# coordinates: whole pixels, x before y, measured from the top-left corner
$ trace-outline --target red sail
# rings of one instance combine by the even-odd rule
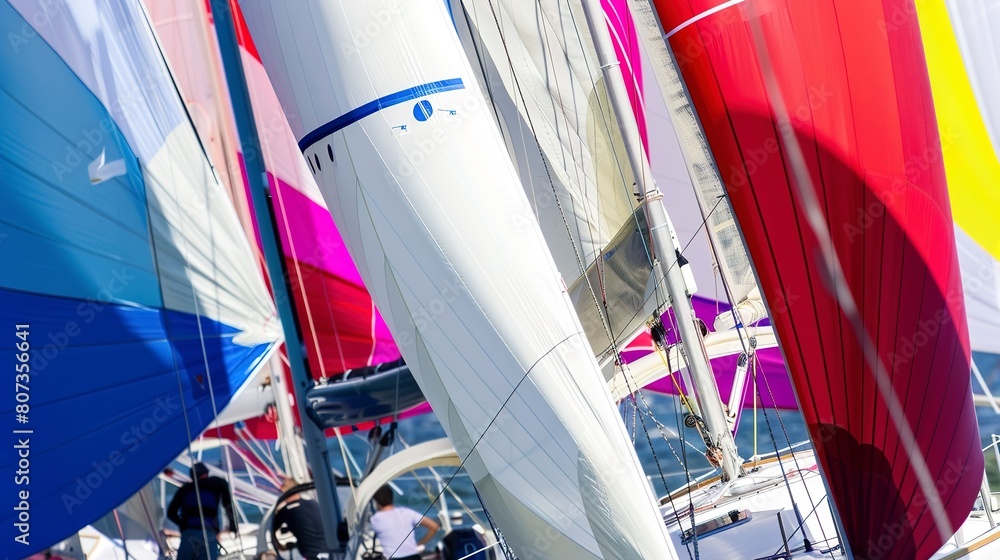
[[[654,0],[657,11],[715,157],[758,274],[807,423],[855,558],[883,559],[928,558],[943,544],[943,535],[958,528],[970,512],[981,482],[984,463],[970,390],[970,352],[952,222],[931,95],[913,0],[748,0]],[[809,191],[816,193],[812,221],[806,211]]]

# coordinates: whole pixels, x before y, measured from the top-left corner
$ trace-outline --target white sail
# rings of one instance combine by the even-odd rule
[[[528,4],[515,0],[451,0],[453,15],[463,45],[484,90],[555,261],[569,288],[570,294],[595,353],[601,357],[654,313],[656,300],[650,296],[651,258],[645,236],[645,221],[633,194],[634,179],[610,103],[595,48],[580,3],[563,0],[542,0]]]
[[[279,95],[306,155],[316,163],[318,182],[364,278],[407,360],[504,536],[522,558],[676,558],[636,456],[614,406],[499,133],[462,50],[445,7],[439,0],[383,1],[342,0],[284,3],[244,0],[240,3]]]

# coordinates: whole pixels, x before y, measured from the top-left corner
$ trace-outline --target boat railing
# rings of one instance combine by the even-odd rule
[[[990,464],[987,462],[984,474],[981,496],[983,506],[983,510],[987,518],[991,528],[996,528],[997,522],[994,513],[1000,511],[1000,492],[992,492],[990,481]],[[995,473],[1000,480],[1000,435],[996,434],[991,434],[991,443],[982,449],[985,455],[992,451],[995,461]]]

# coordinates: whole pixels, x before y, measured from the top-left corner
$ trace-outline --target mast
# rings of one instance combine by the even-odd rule
[[[343,549],[337,534],[338,523],[342,517],[330,466],[328,448],[323,432],[306,413],[308,385],[311,381],[307,369],[299,331],[295,318],[292,300],[286,284],[287,274],[276,234],[270,201],[269,188],[261,158],[262,150],[255,129],[253,112],[236,35],[233,11],[228,0],[211,0],[212,10],[215,19],[220,52],[228,84],[240,141],[244,148],[249,188],[271,285],[284,332],[290,371],[305,442],[306,456],[312,471],[327,545],[330,549]]]
[[[731,480],[739,476],[741,462],[728,424],[718,388],[704,348],[700,330],[697,325],[681,268],[677,262],[680,253],[674,241],[670,221],[662,202],[663,195],[652,180],[652,172],[642,149],[638,127],[632,114],[623,78],[616,68],[619,63],[605,25],[604,17],[599,0],[582,0],[588,27],[595,43],[610,101],[621,128],[624,146],[637,183],[637,192],[641,194],[645,203],[646,216],[654,250],[654,273],[665,278],[666,287],[678,324],[680,338],[683,343],[697,403],[695,413],[701,416],[708,434],[704,433],[710,460],[718,453],[724,479]]]

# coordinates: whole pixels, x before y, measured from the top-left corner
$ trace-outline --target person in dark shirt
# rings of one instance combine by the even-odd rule
[[[308,560],[315,560],[319,554],[328,552],[323,529],[319,504],[314,500],[306,499],[297,493],[290,496],[284,501],[284,505],[277,513],[272,522],[275,527],[285,526],[286,530],[292,533],[296,540],[295,545],[301,555]],[[293,479],[287,478],[282,486],[282,491],[286,492],[299,484]],[[287,549],[279,544],[281,550]]]
[[[177,560],[217,560],[219,553],[217,535],[220,531],[219,518],[220,505],[226,511],[229,530],[235,532],[237,528],[229,485],[224,479],[209,476],[208,467],[202,463],[195,463],[191,468],[192,481],[182,486],[176,493],[167,508],[167,517],[178,526],[181,533],[181,541],[177,555]]]

